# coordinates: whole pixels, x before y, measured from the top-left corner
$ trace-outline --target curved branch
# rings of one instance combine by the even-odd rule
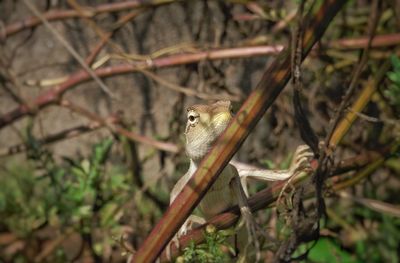
[[[102,4],[95,7],[86,6],[82,8],[85,16],[86,17],[90,18],[103,13],[117,12],[131,9],[143,7],[156,6],[173,2],[177,1],[179,0],[152,0],[148,1],[136,0],[127,1],[114,3]],[[28,29],[35,27],[40,24],[41,24],[41,20],[37,16],[32,16],[17,22],[5,26],[5,29],[0,31],[0,41],[4,41],[7,37],[15,34],[23,30]],[[49,21],[56,21],[66,19],[81,17],[81,13],[75,10],[69,9],[71,10],[51,10],[43,14],[44,18]]]
[[[107,77],[134,72],[140,69],[161,68],[181,65],[193,63],[208,59],[209,60],[214,60],[232,58],[238,58],[274,54],[282,50],[282,46],[257,46],[253,47],[245,47],[221,49],[188,54],[180,54],[157,58],[152,60],[136,62],[132,64],[123,64],[101,68],[94,71],[97,76],[102,78]],[[90,76],[85,70],[81,70],[69,76],[67,80],[44,93],[38,96],[32,103],[21,105],[1,116],[0,117],[0,129],[24,116],[32,114],[36,112],[36,110],[41,109],[52,104],[58,103],[62,95],[68,90],[86,81],[90,80]]]
[[[290,53],[283,51],[267,69],[256,87],[251,93],[222,135],[218,139],[214,146],[202,161],[198,168],[189,181],[142,244],[130,262],[153,262],[161,253],[164,248],[202,198],[246,138],[266,111],[272,104],[283,89],[290,78]],[[342,0],[328,0],[324,2],[316,13],[311,14],[309,26],[304,31],[304,39],[303,43],[304,59],[308,54],[314,45],[322,36],[333,18],[339,11],[346,1]]]
[[[227,211],[215,216],[203,225],[190,231],[185,235],[179,238],[180,249],[173,244],[171,246],[171,257],[175,258],[183,251],[179,250],[188,246],[192,241],[196,244],[202,243],[205,239],[204,231],[206,226],[210,224],[216,226],[217,229],[225,229],[233,226],[241,214],[237,205],[228,209]],[[365,167],[360,173],[365,176],[367,170],[369,175],[372,171],[370,167],[371,163],[376,170],[375,162],[385,159],[391,156],[391,154],[399,148],[399,144],[397,143],[390,148],[386,147],[379,152],[366,152],[356,156],[341,161],[339,166],[329,175],[331,176],[336,175],[340,176],[345,172],[352,170],[356,170]],[[275,202],[286,183],[286,181],[281,181],[273,184],[273,185],[258,192],[248,199],[250,208],[254,212],[270,206]],[[349,186],[354,185],[354,181],[347,184],[333,180],[332,190],[336,191]],[[295,187],[297,185],[310,175],[304,174],[296,178],[292,182]],[[167,254],[165,249],[160,257],[161,262],[168,262]],[[353,165],[355,160],[357,160],[357,165]],[[309,190],[313,190],[310,187]]]

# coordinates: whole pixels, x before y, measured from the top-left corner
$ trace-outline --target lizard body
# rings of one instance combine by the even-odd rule
[[[290,169],[277,171],[261,169],[251,169],[240,167],[237,169],[233,164],[229,163],[223,170],[217,179],[203,198],[199,205],[200,210],[206,219],[208,219],[222,212],[228,208],[235,205],[239,205],[242,217],[246,224],[247,232],[242,229],[238,229],[239,241],[238,247],[239,253],[243,253],[239,257],[239,261],[244,262],[247,256],[247,248],[251,240],[254,242],[256,250],[259,250],[259,246],[255,231],[256,224],[247,203],[248,192],[247,189],[247,179],[250,178],[263,181],[269,181],[284,180],[290,177],[298,171],[307,167],[308,160],[312,155],[307,146],[299,146],[296,151]],[[190,160],[190,165],[188,170],[184,176],[178,181],[171,192],[170,202],[171,204],[196,171],[198,165],[204,156],[209,152],[217,138],[225,129],[232,118],[231,101],[219,101],[209,105],[198,104],[187,109],[187,122],[185,131],[186,143],[186,152]],[[191,215],[178,232],[177,236],[185,235],[188,230],[192,228],[193,223],[202,224],[207,221],[202,218]]]

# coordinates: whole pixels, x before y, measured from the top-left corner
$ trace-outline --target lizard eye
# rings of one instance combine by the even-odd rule
[[[191,111],[193,112],[189,112],[187,116],[188,123],[192,125],[196,123],[197,123],[197,122],[199,115],[197,112]]]

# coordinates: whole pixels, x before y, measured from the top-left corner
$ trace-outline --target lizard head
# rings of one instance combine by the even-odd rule
[[[185,132],[186,140],[186,150],[189,157],[194,161],[199,161],[207,154],[218,137],[225,129],[232,118],[232,107],[230,101],[218,101],[209,105],[193,105],[187,109],[187,123]]]

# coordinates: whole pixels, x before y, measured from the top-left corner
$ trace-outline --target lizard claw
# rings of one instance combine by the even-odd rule
[[[180,244],[178,238],[179,240],[178,233],[177,236],[176,234],[168,244],[166,248],[166,256],[168,261],[170,262],[172,261],[171,250],[172,245],[174,244],[178,250],[180,248]]]
[[[191,230],[192,230],[194,226],[201,225],[206,223],[206,220],[203,218],[195,215],[191,215],[185,222],[167,246],[166,249],[166,256],[168,261],[172,261],[171,250],[172,244],[174,244],[178,250],[180,247],[179,238],[185,235]]]
[[[307,169],[311,169],[310,160],[315,156],[308,145],[301,145],[299,146],[298,146],[294,154],[294,155],[290,168],[291,173],[294,174]]]
[[[239,257],[241,258],[249,256],[247,251],[250,245],[253,245],[255,249],[256,258],[255,262],[259,262],[261,254],[260,252],[261,250],[261,246],[259,240],[260,235],[264,237],[265,237],[265,234],[261,227],[257,224],[251,212],[248,208],[249,207],[242,207],[241,209],[242,219],[239,223],[237,227],[239,229],[243,227],[243,224],[245,224],[247,233],[247,244],[243,247],[244,249],[245,250],[240,253],[243,254]],[[242,260],[244,259],[244,258],[243,259],[239,259],[238,262],[247,262]]]
[[[178,232],[178,237],[184,236],[185,235],[191,230],[195,227],[202,225],[206,223],[206,221],[204,218],[194,215],[190,215]]]

